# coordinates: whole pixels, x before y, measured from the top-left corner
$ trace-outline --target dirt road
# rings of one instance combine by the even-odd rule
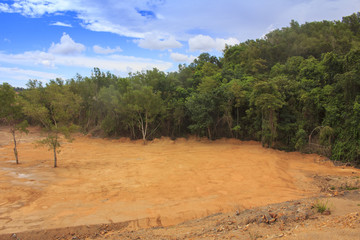
[[[193,139],[180,139],[173,141],[165,138],[143,145],[141,141],[99,139],[78,135],[72,143],[64,143],[59,155],[58,168],[53,168],[52,155],[46,148],[40,147],[35,148],[34,141],[41,135],[36,131],[23,139],[19,146],[20,165],[15,164],[11,145],[6,139],[10,139],[5,128],[0,128],[0,234],[32,230],[128,221],[138,219],[133,222],[133,228],[170,225],[220,212],[232,211],[313,196],[320,191],[312,182],[314,175],[358,175],[360,171],[350,168],[335,167],[317,155],[308,155],[297,153],[288,153],[271,149],[262,148],[260,144],[255,142],[243,142],[236,140],[200,141]]]

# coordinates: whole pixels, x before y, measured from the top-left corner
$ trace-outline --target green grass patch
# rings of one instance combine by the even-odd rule
[[[313,206],[316,210],[316,211],[320,213],[324,213],[325,211],[330,210],[328,202],[328,200],[324,201],[321,201],[319,200],[315,202]]]
[[[348,191],[360,189],[358,187],[346,186],[345,189],[346,190]]]

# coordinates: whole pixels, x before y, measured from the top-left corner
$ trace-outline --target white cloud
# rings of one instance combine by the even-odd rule
[[[78,54],[84,51],[85,50],[85,46],[84,45],[79,43],[75,43],[68,34],[64,33],[60,40],[60,43],[52,43],[52,44],[48,51],[49,51],[49,53],[57,54],[68,55]]]
[[[65,23],[61,22],[57,21],[59,22],[56,22],[49,25],[56,26],[71,27],[73,26],[70,24]]]
[[[0,51],[0,62],[7,64],[12,64],[17,66],[21,65],[31,67],[41,67],[57,69],[63,67],[77,67],[89,69],[96,67],[98,67],[103,70],[126,73],[133,70],[133,72],[147,70],[157,68],[162,71],[166,71],[172,67],[172,63],[148,58],[140,58],[115,54],[103,56],[102,58],[97,57],[93,57],[77,54],[75,53],[80,53],[85,50],[85,46],[79,43],[75,43],[70,36],[64,33],[59,44],[52,43],[48,51],[49,52],[39,51],[29,51],[19,54],[8,54]],[[104,48],[96,45],[92,48],[99,53],[108,54],[122,51],[119,46],[113,49],[108,47]]]
[[[296,3],[291,5],[284,11],[280,13],[278,17],[281,22],[285,22],[287,27],[292,19],[302,23],[314,21],[331,20],[341,20],[342,16],[346,16],[358,11],[360,7],[360,0],[311,0],[307,1],[296,1]]]
[[[122,52],[122,49],[119,47],[118,46],[112,49],[113,48],[108,47],[104,48],[100,46],[96,45],[93,46],[93,50],[95,53],[102,54],[111,54],[117,52]]]
[[[31,66],[35,66],[42,65],[47,67],[55,65],[53,63],[55,59],[55,55],[46,52],[38,51],[28,51],[21,54],[9,54],[1,53],[0,51],[0,62],[10,63],[13,64]]]
[[[83,18],[84,22],[85,23],[81,24],[83,27],[89,30],[99,32],[109,32],[117,34],[123,36],[138,38],[143,38],[145,34],[140,32],[134,31],[131,30],[126,27],[113,23],[110,21],[101,18],[94,20],[84,16]]]
[[[73,57],[62,56],[56,57],[55,61],[56,65],[69,66],[76,66],[88,68],[98,67],[101,69],[112,71],[118,71],[125,72],[129,70],[127,69],[132,69],[132,71],[140,71],[150,69],[157,68],[162,71],[169,69],[173,65],[171,63],[152,59],[138,58],[129,56],[117,55],[110,55],[109,57],[103,58],[79,56]]]
[[[178,48],[182,47],[182,44],[176,40],[173,36],[168,37],[164,39],[161,38],[161,37],[154,34],[148,34],[142,39],[134,40],[138,45],[139,47],[148,49],[157,50],[163,50],[167,49]]]
[[[225,39],[219,38],[213,39],[212,37],[203,35],[198,35],[194,37],[189,39],[189,45],[190,51],[199,51],[203,52],[210,51],[214,50],[221,51],[224,49],[226,44],[229,45],[234,45],[240,43],[240,41],[235,38],[231,38]]]
[[[26,16],[37,17],[35,16],[40,16],[46,13],[54,13],[56,12],[70,10],[74,4],[74,1],[69,1],[71,0],[66,1],[50,0],[45,1],[35,0],[17,0],[12,4],[8,4],[0,3],[0,11],[7,12],[14,12],[19,13]]]
[[[10,68],[6,67],[0,67],[0,69],[1,77],[4,78],[22,81],[26,81],[30,79],[36,79],[40,81],[47,81],[51,79],[62,78],[64,78],[60,75],[46,72],[17,68],[19,67]]]
[[[340,20],[342,16],[350,15],[360,7],[360,0],[302,0],[292,1],[284,0],[262,1],[208,0],[204,1],[182,0],[181,4],[177,1],[154,1],[134,0],[130,1],[96,0],[48,0],[44,1],[36,0],[17,0],[12,3],[0,3],[0,12],[16,12],[26,16],[40,16],[46,14],[53,14],[71,11],[76,14],[76,18],[82,21],[82,26],[92,31],[111,32],[124,36],[143,39],[148,33],[159,33],[163,36],[174,36],[177,40],[185,41],[197,34],[209,35],[215,38],[226,38],[233,36],[242,41],[261,37],[270,23],[280,28],[288,25],[292,18],[300,22],[318,20]]]
[[[90,69],[96,67],[104,70],[122,72],[128,72],[129,68],[132,71],[139,71],[157,68],[162,71],[166,71],[172,67],[172,63],[163,61],[146,58],[139,58],[130,56],[116,55],[109,55],[101,58],[95,57],[90,57],[79,55],[57,55],[50,53],[38,51],[34,51],[30,52],[26,52],[22,54],[10,54],[0,53],[0,62],[11,64],[29,66],[39,66],[56,68],[61,67],[80,67]]]
[[[196,57],[192,55],[190,56],[184,54],[178,53],[171,53],[170,56],[172,60],[176,62],[187,63],[191,63]]]
[[[0,3],[0,12],[4,12],[11,13],[13,12],[9,6],[9,5],[4,3]]]

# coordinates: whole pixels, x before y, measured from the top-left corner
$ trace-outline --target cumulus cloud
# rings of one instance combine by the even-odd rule
[[[13,12],[9,6],[9,5],[4,3],[0,3],[0,12],[5,12],[9,13]]]
[[[78,67],[86,69],[90,69],[94,67],[98,67],[104,70],[124,73],[141,71],[156,68],[164,72],[173,66],[171,62],[162,61],[148,58],[143,58],[113,54],[122,51],[120,47],[111,48],[109,47],[104,48],[97,45],[93,46],[93,50],[98,53],[107,54],[101,58],[97,57],[91,57],[81,54],[77,54],[85,50],[85,46],[72,40],[68,34],[64,33],[60,40],[60,43],[52,43],[47,52],[43,51],[28,51],[18,54],[9,54],[0,51],[0,63],[11,64],[18,66],[39,67],[58,69],[64,67]],[[40,75],[36,71],[32,72],[29,70],[26,72],[18,70],[17,71],[18,76],[25,76],[25,72],[27,74]],[[54,75],[43,75],[47,80],[52,79]],[[11,68],[2,68],[3,72],[9,72]],[[4,77],[5,76],[0,76],[0,82]],[[34,77],[38,79],[40,77]]]
[[[190,56],[184,54],[178,53],[171,53],[170,56],[173,61],[178,62],[185,63],[189,63],[193,62],[193,61],[196,57],[192,55]]]
[[[56,12],[69,10],[73,4],[70,0],[66,1],[49,0],[45,1],[31,0],[17,0],[12,4],[0,3],[0,11],[13,13],[14,12],[19,13],[23,15],[33,17],[40,16],[46,13],[52,13]]]
[[[155,32],[174,36],[177,40],[186,41],[195,34],[211,35],[213,37],[233,36],[242,41],[261,37],[270,23],[279,28],[288,25],[292,18],[300,22],[318,20],[340,20],[342,16],[351,15],[355,10],[360,8],[360,0],[305,0],[289,1],[285,0],[259,1],[209,0],[205,1],[183,0],[180,5],[178,1],[152,1],[135,0],[131,1],[93,0],[48,0],[44,1],[34,0],[17,0],[0,3],[0,12],[15,12],[27,16],[35,17],[47,14],[54,14],[72,11],[81,22],[83,27],[93,31],[110,32],[128,37],[143,38],[146,34]]]
[[[235,38],[231,38],[225,39],[219,38],[213,39],[212,37],[204,35],[198,35],[188,40],[190,51],[199,51],[203,52],[210,51],[214,50],[221,51],[224,49],[226,44],[229,45],[234,45],[240,43],[240,41]]]
[[[117,52],[122,52],[122,49],[119,47],[118,46],[112,49],[113,48],[108,47],[104,48],[100,46],[96,45],[93,46],[93,51],[98,54],[111,54]]]
[[[56,26],[71,27],[73,26],[70,24],[65,23],[61,22],[57,21],[59,22],[56,22],[49,25]]]
[[[147,34],[144,39],[135,40],[139,47],[148,49],[157,50],[163,50],[167,49],[178,48],[182,47],[182,44],[178,41],[172,36],[162,39],[162,38],[154,34]]]
[[[52,43],[48,51],[49,53],[67,55],[71,55],[78,54],[84,51],[85,51],[85,47],[83,44],[77,43],[67,34],[65,33],[63,33],[63,35],[60,40],[60,43]]]

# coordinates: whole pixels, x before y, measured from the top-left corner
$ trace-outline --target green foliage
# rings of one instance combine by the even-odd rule
[[[115,137],[123,136],[146,141],[152,138],[165,135],[173,138],[193,134],[214,139],[224,137],[234,137],[246,140],[261,140],[263,145],[280,149],[305,151],[308,145],[309,135],[316,129],[312,142],[331,151],[331,159],[360,163],[360,28],[359,13],[355,13],[338,21],[311,22],[303,24],[293,21],[286,27],[274,30],[261,39],[251,40],[232,46],[226,46],[221,57],[212,56],[208,53],[202,53],[189,65],[180,65],[177,72],[165,73],[157,69],[134,73],[130,73],[128,77],[121,78],[110,73],[101,72],[99,68],[94,68],[90,77],[77,76],[65,82],[59,79],[53,80],[44,86],[38,81],[29,81],[27,89],[21,92],[21,98],[17,97],[10,85],[2,84],[0,91],[0,116],[3,122],[15,120],[18,125],[26,117],[31,124],[39,124],[48,130],[48,138],[43,142],[56,152],[60,146],[58,135],[66,133],[72,125],[79,125],[83,132],[93,132]]]
[[[21,132],[21,133],[25,133],[27,134],[29,133],[28,126],[29,128],[29,124],[27,120],[23,120],[23,121],[18,123],[18,124],[15,125],[15,130]]]
[[[278,110],[285,104],[282,98],[281,94],[278,90],[277,86],[271,82],[262,81],[254,85],[252,95],[251,93],[250,102],[253,104],[259,109],[261,113],[262,123],[262,127],[261,131],[263,145],[273,146],[275,140],[277,136],[277,122],[276,111]]]
[[[209,138],[211,138],[211,128],[214,123],[213,114],[216,109],[214,100],[210,94],[193,93],[191,96],[186,99],[185,105],[189,113],[192,122],[189,126],[190,131],[197,134],[201,136],[208,135]]]
[[[12,87],[9,84],[5,83],[0,86],[0,119],[6,124],[10,126],[10,131],[12,134],[14,145],[14,151],[15,159],[17,164],[19,163],[17,147],[18,140],[16,138],[16,132],[24,133],[28,134],[28,124],[27,120],[23,120],[22,107],[18,100],[16,93]]]
[[[331,145],[331,140],[334,133],[334,131],[331,127],[327,126],[324,126],[324,127],[320,129],[320,143],[323,145],[329,145],[327,146]]]
[[[57,154],[61,145],[60,138],[60,134],[64,135],[66,139],[71,140],[70,135],[72,131],[76,128],[72,121],[77,118],[81,101],[80,97],[69,90],[69,86],[64,84],[59,78],[55,81],[51,81],[44,89],[41,85],[32,87],[30,89],[23,93],[21,102],[23,106],[24,113],[34,121],[42,124],[47,134],[46,138],[39,142],[39,144],[43,144],[49,147],[49,150],[53,150],[54,154],[54,167],[57,167]],[[29,85],[34,85],[31,81]]]
[[[307,136],[308,137],[305,131],[306,130],[300,129],[299,129],[296,134],[296,139],[295,148],[296,150],[300,150],[301,151],[308,142]]]
[[[328,200],[324,201],[321,201],[319,200],[315,202],[313,206],[316,210],[316,211],[320,213],[324,213],[326,211],[330,211],[330,209],[328,205],[329,205],[328,202]]]
[[[150,137],[159,126],[153,126],[159,116],[165,112],[164,103],[161,97],[161,92],[154,93],[152,86],[142,86],[136,89],[129,89],[127,93],[124,94],[123,98],[124,106],[124,110],[129,118],[129,122],[134,126],[136,125],[141,132],[144,145],[149,135]]]

